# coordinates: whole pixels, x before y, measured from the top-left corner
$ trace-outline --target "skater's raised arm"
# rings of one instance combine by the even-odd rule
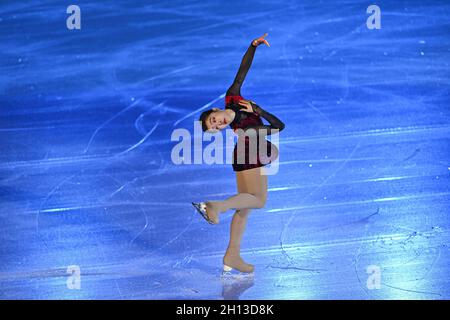
[[[270,47],[268,41],[264,39],[267,35],[267,32],[263,36],[252,41],[249,47],[243,57],[238,71],[232,84],[228,89],[225,96],[240,96],[240,89],[244,81],[250,67],[251,66],[256,49],[259,45],[263,43]]]
[[[247,135],[251,134],[252,132],[261,136],[270,135],[281,131],[285,128],[285,124],[278,118],[274,115],[268,112],[252,101],[245,100],[241,100],[239,103],[240,105],[245,106],[247,111],[252,111],[260,116],[269,122],[269,125],[250,126],[246,128],[245,133]],[[246,131],[249,129],[254,129],[251,131]]]

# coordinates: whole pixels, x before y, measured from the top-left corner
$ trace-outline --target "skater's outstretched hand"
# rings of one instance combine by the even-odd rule
[[[267,40],[263,39],[269,34],[267,33],[264,34],[264,35],[252,41],[252,45],[256,47],[263,43],[267,45],[269,48],[270,46],[270,45]]]

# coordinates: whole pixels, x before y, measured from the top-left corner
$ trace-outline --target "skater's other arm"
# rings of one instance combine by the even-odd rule
[[[254,129],[247,132],[246,135],[253,133],[264,136],[274,134],[272,133],[277,133],[281,131],[285,128],[285,124],[276,116],[268,112],[255,103],[251,101],[246,100],[242,100],[238,103],[247,109],[242,111],[252,111],[260,116],[269,122],[269,125],[265,125],[253,126],[246,128],[246,132],[249,129]]]
[[[259,45],[263,43],[270,46],[267,40],[263,39],[267,36],[267,33],[263,35],[263,36],[252,41],[246,52],[243,57],[238,71],[232,84],[228,89],[225,96],[236,96],[241,95],[240,90],[248,72],[252,63],[253,59],[256,49]]]

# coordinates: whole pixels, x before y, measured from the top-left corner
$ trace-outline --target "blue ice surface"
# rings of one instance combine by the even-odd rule
[[[450,33],[449,1],[376,1],[381,10],[381,30],[366,28],[368,1],[134,1],[75,1],[81,10],[81,30],[67,30],[66,1],[1,1],[0,14],[0,299],[449,299],[450,181]],[[241,93],[282,118],[287,127],[280,135],[280,171],[269,178],[269,195],[266,207],[252,212],[242,246],[242,257],[256,266],[254,279],[220,279],[222,257],[226,249],[232,212],[224,213],[220,225],[210,226],[191,208],[191,201],[222,199],[236,193],[235,176],[230,165],[175,165],[171,158],[173,130],[184,128],[191,132],[200,112],[212,106],[224,107],[223,95],[232,80],[250,40],[268,31],[271,48],[259,47]],[[80,289],[72,287],[72,270],[80,270]],[[371,285],[380,279],[378,289]]]

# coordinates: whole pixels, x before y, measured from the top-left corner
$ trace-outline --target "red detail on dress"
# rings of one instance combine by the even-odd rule
[[[231,96],[226,96],[225,99],[225,106],[229,105],[227,104],[236,103],[236,104],[240,101],[245,99],[243,97],[238,95],[239,96],[233,96],[229,95]]]

